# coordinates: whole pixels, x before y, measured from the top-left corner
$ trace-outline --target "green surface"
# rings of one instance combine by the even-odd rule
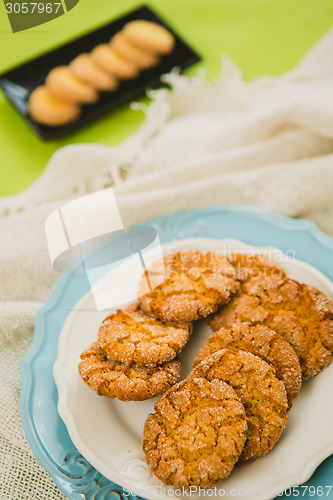
[[[227,53],[242,67],[246,80],[264,74],[276,75],[292,68],[304,54],[333,24],[333,0],[152,0],[146,3],[153,8],[204,57],[202,64],[208,69],[208,79],[218,75],[221,54]],[[89,142],[116,145],[136,129],[142,121],[144,113],[132,111],[126,106],[81,130],[63,139],[44,143],[33,134],[22,119],[0,93],[0,195],[8,195],[21,191],[41,174],[49,158],[60,147],[68,144]],[[13,34],[4,7],[0,3],[0,73],[108,22],[127,11],[140,6],[142,2],[131,0],[80,0],[77,6],[65,15],[39,27]]]

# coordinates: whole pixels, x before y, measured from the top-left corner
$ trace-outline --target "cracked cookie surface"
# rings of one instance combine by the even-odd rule
[[[315,288],[291,279],[286,278],[279,280],[265,280],[252,289],[250,293],[236,297],[228,304],[210,318],[209,323],[214,331],[238,321],[245,321],[255,324],[261,324],[273,329],[291,344],[299,358],[303,379],[308,379],[317,374],[333,360],[333,302],[321,292]]]
[[[180,361],[176,359],[152,368],[140,367],[133,364],[128,365],[114,361],[109,361],[104,353],[99,347],[97,341],[81,354],[81,360],[78,367],[79,373],[83,381],[100,396],[106,396],[110,398],[117,398],[123,401],[140,401],[152,398],[162,394],[174,384],[178,380],[180,373],[181,365]]]
[[[288,396],[289,408],[293,400],[297,395],[301,387],[302,375],[298,357],[291,345],[278,334],[270,328],[260,325],[252,325],[249,323],[241,322],[232,324],[227,328],[222,328],[216,332],[209,338],[208,342],[202,346],[197,355],[193,365],[194,367],[198,364],[205,358],[222,349],[247,351],[261,358],[274,368],[277,378],[283,382]]]
[[[109,359],[129,364],[134,363],[138,365],[151,366],[169,361],[175,358],[177,354],[185,345],[189,338],[192,331],[192,324],[188,322],[176,323],[178,322],[164,322],[157,320],[141,311],[136,303],[122,310],[108,316],[103,322],[98,333],[98,342],[102,350],[105,351]]]
[[[253,286],[254,286],[264,279],[269,278],[276,279],[280,279],[286,276],[285,272],[281,266],[280,266],[274,261],[260,254],[249,255],[241,253],[229,253],[226,257],[235,270],[235,277],[241,284],[239,292],[246,293],[250,291]]]
[[[229,301],[232,294],[238,290],[238,283],[235,278],[235,272],[233,267],[224,256],[219,256],[211,251],[204,254],[197,250],[184,250],[169,255],[164,258],[165,277],[164,281],[150,292],[142,294],[141,291],[146,285],[147,271],[139,283],[139,305],[147,313],[162,320],[181,321],[191,321],[203,318],[216,311],[219,306]],[[162,263],[158,262],[152,268],[160,269]]]
[[[240,297],[248,293],[259,284],[267,280],[276,280],[285,278],[285,271],[274,261],[260,254],[249,255],[242,253],[229,253],[227,256],[229,262],[233,267],[235,277],[239,284],[237,292],[231,297],[230,303],[235,304]],[[223,315],[227,311],[232,311],[232,307],[228,308],[228,309],[223,305],[221,309],[206,318],[207,323],[215,332],[226,324],[220,324],[220,311],[223,311]],[[228,325],[234,321],[228,321]]]
[[[148,464],[156,476],[166,484],[187,488],[191,486],[211,487],[219,483],[221,479],[228,476],[241,453],[246,439],[247,424],[244,408],[235,391],[227,384],[219,380],[208,380],[204,378],[198,377],[180,382],[167,391],[155,405],[155,413],[150,414],[145,423],[143,435],[143,450]]]
[[[217,379],[228,383],[235,391],[244,405],[248,423],[247,440],[240,458],[240,463],[249,463],[269,452],[279,439],[285,426],[287,419],[288,401],[284,385],[275,375],[271,366],[258,357],[248,352],[223,349],[206,358],[194,368],[189,377],[202,377],[210,381]]]

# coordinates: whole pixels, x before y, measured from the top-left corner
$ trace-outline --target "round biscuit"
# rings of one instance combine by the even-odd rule
[[[89,85],[79,80],[68,66],[59,66],[51,70],[46,79],[46,85],[54,95],[61,99],[63,99],[74,103],[89,104],[96,102],[100,95]]]
[[[287,421],[288,402],[284,384],[276,376],[272,367],[257,356],[245,351],[232,351],[224,349],[214,353],[196,366],[189,376],[194,378],[199,377],[205,378],[209,381],[216,380],[221,380],[233,387],[243,404],[246,412],[248,427],[247,440],[240,458],[240,463],[249,463],[262,456],[272,449],[280,437]]]
[[[132,44],[126,37],[123,32],[119,32],[111,38],[110,43],[111,47],[123,58],[131,63],[136,65],[140,69],[144,70],[158,65],[160,61],[157,55],[153,53],[146,50],[141,49]]]
[[[218,380],[208,380],[198,377],[185,380],[175,385],[165,393],[155,405],[155,412],[149,415],[144,426],[142,447],[147,462],[154,474],[166,484],[170,484],[178,488],[188,488],[192,486],[198,486],[206,488],[214,486],[230,474],[243,449],[246,438],[247,426],[244,408],[234,390],[227,384]]]
[[[104,70],[112,74],[117,78],[122,79],[130,79],[134,78],[138,76],[139,72],[138,66],[128,61],[122,57],[120,55],[110,44],[100,44],[93,49],[91,53],[92,59]]]
[[[198,250],[183,250],[164,258],[165,277],[164,281],[150,292],[143,293],[146,281],[146,274],[141,280],[139,286],[139,305],[146,313],[162,320],[173,321],[191,321],[203,318],[216,311],[219,306],[229,301],[232,294],[237,291],[238,284],[234,277],[234,270],[225,257],[221,257],[212,252],[202,253]],[[152,267],[151,271],[157,271],[161,266],[161,262],[156,262]]]
[[[81,54],[70,63],[69,67],[76,77],[81,80],[95,89],[99,91],[113,91],[117,89],[119,85],[119,83],[117,79],[97,65],[93,59],[90,54]]]
[[[52,92],[45,86],[40,86],[33,91],[30,96],[28,102],[28,108],[30,116],[37,122],[41,124],[53,127],[62,126],[75,121],[79,116],[81,112],[80,106],[70,102],[60,99],[52,94]]]
[[[249,323],[242,322],[233,324],[227,328],[223,328],[214,333],[209,339],[208,343],[204,344],[199,351],[193,365],[194,367],[198,364],[205,358],[222,349],[247,351],[261,358],[273,367],[277,378],[283,382],[288,396],[289,408],[291,407],[293,399],[297,396],[301,386],[302,375],[298,357],[290,344],[274,331],[267,327],[260,325],[252,325]]]
[[[172,359],[182,350],[189,338],[192,331],[192,324],[188,322],[179,323],[173,322],[163,322],[149,316],[139,309],[137,305],[131,305],[125,309],[109,315],[103,322],[98,333],[98,342],[100,346],[106,353],[109,359],[127,363],[134,363],[138,365],[152,366],[163,363]]]
[[[123,32],[132,44],[142,49],[163,55],[170,53],[173,49],[175,44],[175,38],[166,28],[159,24],[145,20],[134,20],[127,23],[123,29]]]
[[[81,360],[78,367],[79,373],[83,381],[100,396],[106,396],[110,398],[116,398],[123,401],[143,401],[161,395],[175,383],[178,379],[180,374],[181,364],[179,360],[175,359],[166,363],[150,368],[137,366],[134,364],[126,364],[108,360],[105,354],[95,342],[85,351],[81,355]]]
[[[215,332],[225,326],[232,324],[234,320],[233,308],[231,304],[236,304],[238,299],[262,282],[268,280],[276,280],[284,278],[286,275],[282,267],[272,260],[260,254],[250,255],[239,253],[229,253],[227,257],[234,270],[236,278],[240,285],[238,291],[232,298],[232,300],[229,308],[223,307],[223,314],[216,313],[208,317],[206,321]]]
[[[250,293],[234,298],[209,321],[214,331],[238,321],[244,321],[253,324],[262,324],[274,330],[291,344],[299,358],[303,380],[308,379],[315,375],[331,363],[333,358],[333,302],[321,292],[315,288],[288,278],[278,280],[267,279],[253,288]]]
[[[250,291],[252,287],[256,285],[265,278],[280,279],[286,276],[284,269],[274,261],[261,254],[248,255],[243,253],[232,252],[227,255],[227,259],[234,268],[236,274],[236,278],[242,285],[240,290],[242,293]]]

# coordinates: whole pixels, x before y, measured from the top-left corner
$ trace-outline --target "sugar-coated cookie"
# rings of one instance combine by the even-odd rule
[[[147,51],[164,55],[169,53],[173,50],[175,43],[174,37],[166,28],[159,24],[145,20],[134,20],[127,23],[123,29],[123,32],[131,43],[136,46]]]
[[[91,57],[102,69],[112,74],[117,78],[122,79],[131,79],[137,77],[139,73],[139,67],[125,59],[109,44],[100,44],[93,49],[91,53]]]
[[[104,70],[99,66],[95,62],[90,54],[85,53],[78,56],[70,63],[69,67],[76,77],[80,80],[89,85],[95,89],[101,91],[113,91],[117,89],[119,85],[119,81],[112,75]]]
[[[111,398],[117,398],[123,401],[140,401],[152,398],[161,395],[175,383],[178,379],[180,374],[181,364],[178,359],[174,359],[166,363],[150,368],[137,366],[134,364],[126,364],[108,360],[106,355],[95,342],[85,351],[81,355],[81,360],[78,367],[79,373],[84,382],[99,395]]]
[[[262,324],[274,330],[291,344],[299,358],[302,371],[302,377],[306,380],[320,372],[325,367],[330,364],[333,358],[333,302],[321,292],[315,288],[298,282],[291,279],[286,278],[279,280],[267,279],[252,289],[250,293],[234,298],[211,318],[210,324],[214,331],[238,321],[245,321],[255,324]]]
[[[245,411],[240,399],[232,388],[227,384],[219,380],[210,380],[198,377],[190,380],[186,379],[169,389],[155,405],[155,413],[150,414],[145,423],[143,434],[143,450],[147,462],[154,474],[166,484],[172,485],[178,488],[188,488],[192,486],[198,486],[206,488],[214,486],[230,474],[243,449],[246,438],[247,426]]]
[[[260,254],[250,255],[239,253],[227,253],[227,259],[233,267],[235,273],[235,277],[239,283],[239,288],[236,294],[232,298],[232,304],[235,304],[240,297],[250,292],[252,288],[257,286],[261,282],[267,280],[278,280],[285,277],[285,270],[274,261]],[[230,308],[223,307],[223,315],[220,315],[218,310],[217,313],[207,317],[206,321],[214,331],[218,331],[221,327],[232,324],[234,315],[232,306]]]
[[[61,99],[67,100],[76,103],[88,104],[97,101],[99,96],[98,92],[89,85],[79,80],[68,66],[59,66],[51,70],[46,79],[46,86],[50,89],[53,94]]]
[[[252,325],[249,323],[241,322],[232,324],[230,327],[221,329],[216,332],[209,339],[208,343],[204,344],[199,351],[194,362],[194,366],[213,353],[222,349],[237,350],[244,350],[258,356],[269,364],[274,368],[277,378],[283,382],[288,396],[289,407],[291,407],[292,401],[298,394],[301,386],[302,375],[298,357],[291,345],[278,334],[270,328],[260,325]]]
[[[123,32],[119,32],[111,38],[110,44],[113,49],[122,57],[126,60],[134,64],[140,69],[147,69],[155,66],[159,64],[159,58],[156,54],[140,48],[132,44],[126,37]]]
[[[31,93],[28,103],[28,108],[30,115],[36,122],[53,127],[65,125],[77,119],[81,112],[80,106],[71,102],[65,101],[53,95],[53,93],[45,86],[40,86]]]
[[[189,338],[192,331],[192,324],[188,322],[179,323],[173,322],[162,322],[146,314],[135,304],[109,315],[103,322],[98,333],[98,342],[101,348],[105,351],[109,358],[126,363],[135,363],[139,365],[152,366],[166,362],[176,357],[177,353],[184,347]]]
[[[284,384],[277,378],[273,369],[270,365],[257,356],[245,351],[232,351],[224,349],[214,353],[196,366],[189,376],[194,378],[199,377],[205,378],[209,381],[222,380],[233,387],[244,406],[246,412],[248,427],[247,440],[240,458],[240,462],[249,463],[269,452],[279,439],[285,426],[287,420],[288,402]]]
[[[171,321],[191,321],[204,318],[216,310],[220,306],[230,300],[231,295],[237,291],[238,283],[234,277],[234,270],[232,266],[224,256],[219,256],[213,252],[202,253],[198,250],[183,250],[164,257],[165,277],[164,281],[150,292],[141,295],[141,288],[146,284],[146,277],[142,277],[139,287],[139,299],[140,307],[147,313],[159,319]],[[160,263],[156,262],[151,268],[160,267]]]
[[[233,265],[236,275],[236,279],[240,281],[241,285],[240,292],[242,293],[247,292],[261,280],[268,278],[277,279],[286,277],[284,269],[274,261],[261,254],[248,255],[243,253],[228,253],[227,256],[228,261]]]

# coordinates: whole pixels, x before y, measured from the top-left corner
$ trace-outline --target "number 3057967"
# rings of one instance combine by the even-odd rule
[[[57,3],[41,3],[29,2],[17,3],[19,2],[13,3],[9,2],[5,4],[7,14],[11,14],[13,13],[17,14],[21,13],[26,14],[31,13],[29,14],[35,13],[39,14],[46,13],[53,13],[57,14],[58,11],[61,6],[61,2]]]

